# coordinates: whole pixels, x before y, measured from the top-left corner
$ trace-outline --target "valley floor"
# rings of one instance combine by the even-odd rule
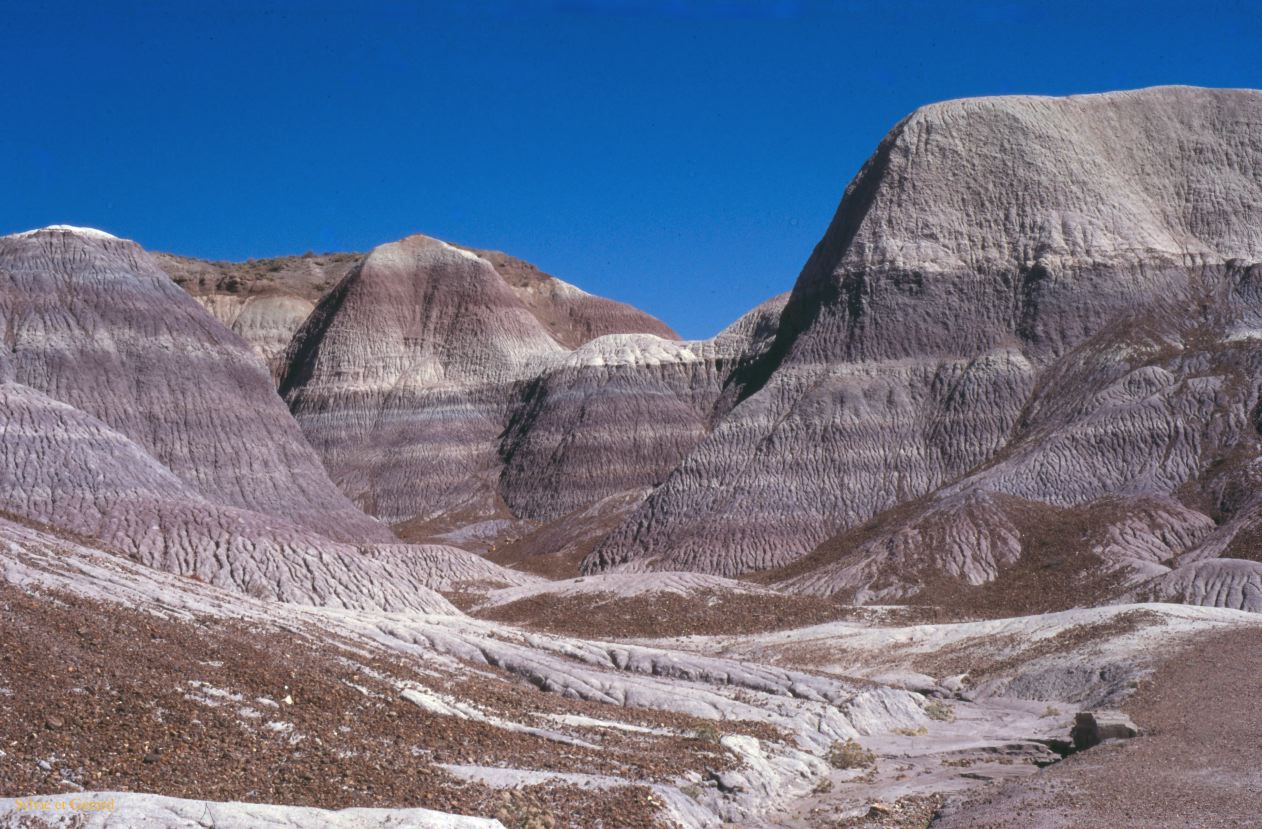
[[[665,639],[587,638],[453,615],[332,610],[261,601],[151,569],[38,528],[0,521],[0,794],[0,827],[204,826],[229,827],[399,827],[541,829],[777,827],[799,829],[926,829],[1002,828],[1243,827],[1259,809],[1254,698],[1262,631],[1257,615],[1212,608],[1154,604],[1093,608],[1027,617],[943,623],[895,609],[876,609],[805,627],[707,637],[685,624]],[[478,601],[525,611],[539,594],[555,593],[573,605],[567,628],[608,601],[674,608],[685,594],[737,589],[683,573],[633,583],[603,577],[499,589]],[[1050,748],[1066,738],[1074,710],[1123,703],[1146,733],[1127,744],[1100,747],[1059,762]],[[118,811],[94,815],[32,816],[11,799],[113,799]],[[736,611],[745,600],[740,593],[708,607]]]
[[[996,788],[958,805],[932,825],[933,829],[1119,829],[1124,826],[1148,829],[1252,829],[1262,825],[1262,767],[1257,760],[1262,743],[1262,713],[1258,698],[1262,673],[1262,628],[1253,626],[1210,633],[1166,658],[1124,707],[1143,731],[1139,739],[1108,743],[1070,757],[1021,782]]]

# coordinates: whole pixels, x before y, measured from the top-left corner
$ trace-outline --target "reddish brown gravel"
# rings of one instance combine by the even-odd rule
[[[1143,731],[1139,738],[1105,745],[1072,756],[1027,780],[984,793],[960,810],[931,824],[936,829],[1256,829],[1262,825],[1262,713],[1257,700],[1262,684],[1262,628],[1250,627],[1209,634],[1169,657],[1141,686],[1125,709]]]
[[[773,596],[715,591],[701,591],[688,596],[665,592],[624,598],[613,594],[594,594],[571,596],[546,594],[484,609],[470,609],[473,600],[468,597],[450,597],[456,604],[477,617],[553,633],[600,638],[654,638],[693,635],[748,634],[788,629],[865,616],[871,612],[824,598],[800,596]]]
[[[186,798],[246,801],[324,807],[418,807],[485,816],[504,811],[503,793],[453,778],[437,762],[470,763],[617,774],[624,779],[650,781],[689,768],[723,765],[719,747],[700,739],[647,737],[638,741],[616,732],[591,736],[602,748],[593,751],[426,712],[398,697],[396,681],[415,678],[406,663],[387,654],[365,657],[328,640],[280,630],[259,630],[209,617],[194,625],[63,594],[33,593],[0,584],[0,793],[9,796],[48,795],[77,789],[141,791]],[[657,808],[647,787],[629,785],[597,793],[566,786],[533,786],[512,797],[523,814],[552,814],[557,827],[638,827],[655,825]],[[516,696],[509,679],[489,683],[518,710],[530,710],[530,701],[547,700],[537,711],[560,706],[561,699],[523,687]],[[227,700],[197,682],[240,696]]]

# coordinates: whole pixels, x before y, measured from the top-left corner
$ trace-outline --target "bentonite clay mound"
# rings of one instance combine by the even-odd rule
[[[389,541],[389,531],[354,508],[333,485],[288,412],[273,391],[267,374],[253,351],[174,284],[138,245],[98,232],[68,228],[51,228],[0,238],[0,320],[8,347],[0,358],[0,379],[27,386],[96,419],[134,443],[199,495],[221,506],[245,509],[294,521],[333,538]]]
[[[334,606],[457,612],[427,585],[435,562],[396,553],[389,563],[363,553],[360,546],[394,542],[389,529],[355,508],[335,487],[272,387],[262,363],[247,345],[174,285],[137,245],[96,231],[58,227],[0,238],[0,317],[9,347],[0,358],[0,510],[99,540],[111,548],[146,564],[266,598]],[[450,549],[449,561],[469,554]],[[513,578],[490,582],[515,585]]]
[[[280,390],[337,483],[359,506],[417,538],[488,520],[552,521],[602,500],[657,484],[704,435],[726,374],[752,343],[766,339],[766,308],[714,341],[681,342],[658,321],[554,280],[500,254],[482,255],[420,235],[374,249],[320,304],[292,341]]]
[[[1228,540],[1252,526],[1258,437],[1251,418],[1258,399],[1259,260],[1262,256],[1262,144],[1254,127],[1262,117],[1262,92],[1163,88],[1134,92],[1060,98],[1017,97],[958,101],[922,108],[897,125],[849,187],[831,226],[799,277],[770,348],[745,363],[726,386],[716,427],[585,563],[589,573],[634,561],[655,569],[688,569],[730,576],[790,564],[833,537],[828,590],[876,597],[915,594],[937,575],[977,585],[1018,560],[1029,540],[1011,532],[989,492],[1065,509],[1107,498],[1175,498],[1196,513],[1190,524],[1222,528],[1196,545],[1186,532],[1171,539],[1170,555],[1121,574],[1122,583],[1202,557],[1249,555]],[[854,547],[840,532],[927,495],[906,529],[888,521],[889,541]],[[919,537],[951,539],[952,552],[907,568],[897,545],[917,546]],[[1183,595],[1240,595],[1239,591],[1183,590]],[[1084,528],[1084,535],[1108,534],[1102,525]]]

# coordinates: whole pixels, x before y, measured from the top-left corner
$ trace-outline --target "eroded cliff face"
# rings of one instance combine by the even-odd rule
[[[202,304],[213,316],[248,342],[263,359],[275,378],[284,371],[283,357],[293,335],[311,313],[319,299],[364,258],[362,253],[309,254],[237,262],[209,261],[163,253],[154,253],[153,258],[161,269]]]
[[[0,238],[0,326],[6,346],[0,364],[0,507],[7,514],[91,538],[145,564],[262,597],[334,606],[455,612],[453,607],[429,589],[419,571],[430,567],[397,552],[386,559],[363,552],[396,541],[387,527],[356,509],[334,486],[274,389],[259,356],[170,280],[137,244],[87,229],[54,227]]]
[[[0,374],[4,381],[25,385],[92,416],[128,438],[195,491],[216,503],[275,515],[335,537],[385,541],[389,531],[357,511],[333,485],[269,382],[257,357],[243,341],[213,320],[199,304],[174,285],[138,245],[97,232],[53,228],[0,238],[0,268],[5,276],[0,301],[0,319],[7,348],[0,358]]]
[[[656,485],[705,434],[725,376],[756,336],[765,341],[767,324],[729,332],[725,338],[696,343],[680,342],[665,325],[625,306],[587,294],[502,254],[474,252],[419,235],[377,248],[327,296],[293,340],[280,390],[342,490],[367,510],[417,537],[491,520],[548,522],[612,496]],[[758,310],[756,321],[774,311]]]
[[[857,547],[897,556],[909,532],[894,522],[886,542],[840,536],[831,558],[846,560],[829,589],[907,595],[941,572],[976,584],[1021,556],[990,493],[1063,508],[1106,498],[1174,497],[1218,522],[1245,511],[1213,493],[1248,490],[1255,430],[1256,264],[1262,253],[1262,92],[1164,88],[1071,98],[1000,98],[950,102],[920,109],[896,127],[850,185],[831,226],[799,277],[770,348],[735,372],[723,394],[730,411],[632,516],[586,561],[589,571],[624,566],[699,570],[727,575],[789,565],[823,542],[897,506],[930,496],[912,520],[922,561],[893,579]],[[977,537],[955,545],[967,563],[932,548],[946,537]],[[818,575],[799,583],[820,589]]]

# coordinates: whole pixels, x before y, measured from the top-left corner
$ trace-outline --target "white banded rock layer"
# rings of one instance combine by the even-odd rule
[[[505,465],[498,484],[501,497],[514,514],[540,521],[557,520],[606,499],[660,484],[711,430],[723,387],[736,364],[765,349],[787,295],[763,302],[710,340],[687,341],[673,340],[646,333],[601,336],[586,343],[542,371],[525,389],[499,445]]]
[[[606,497],[660,482],[708,432],[710,412],[722,386],[722,362],[704,357],[700,347],[647,334],[605,336],[585,344],[548,369],[527,387],[502,439],[500,450],[506,464],[498,482],[502,499],[516,515],[544,521],[555,519]]]

